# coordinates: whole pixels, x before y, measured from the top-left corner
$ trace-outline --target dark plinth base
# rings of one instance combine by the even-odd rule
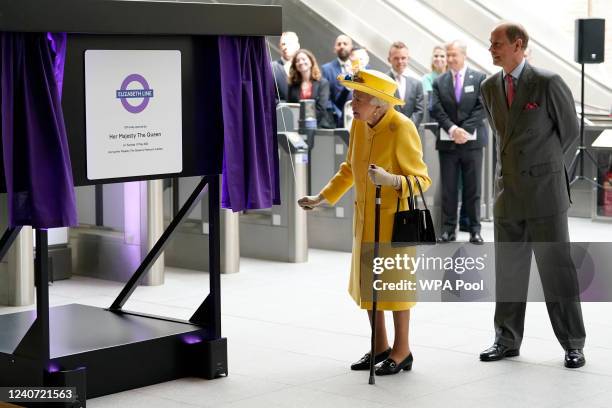
[[[80,396],[86,393],[87,399],[189,376],[211,379],[227,374],[227,350],[225,338],[213,339],[206,328],[186,322],[120,312],[116,313],[95,307],[73,304],[49,308],[50,336],[50,361],[39,359],[39,346],[34,311],[0,315],[0,327],[2,331],[0,338],[0,386],[54,386],[63,382],[77,386],[80,381],[86,383],[86,390],[80,390]]]

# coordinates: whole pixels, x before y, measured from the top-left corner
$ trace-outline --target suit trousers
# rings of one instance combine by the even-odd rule
[[[496,217],[494,222],[496,282],[496,306],[494,320],[496,342],[518,350],[522,342],[532,253],[534,253],[543,289],[548,313],[555,335],[564,349],[583,349],[586,336],[579,297],[579,286],[575,266],[571,258],[567,216],[566,210],[557,215],[519,220],[512,220]]]
[[[458,196],[458,174],[461,174],[463,197],[462,207],[465,211],[468,221],[468,228],[470,232],[481,232],[480,215],[483,148],[469,149],[458,148],[454,150],[439,150],[440,170],[442,189],[442,232],[455,232],[457,224]]]

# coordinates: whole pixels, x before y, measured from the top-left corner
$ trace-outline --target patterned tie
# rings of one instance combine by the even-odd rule
[[[456,102],[459,103],[461,99],[462,87],[461,78],[461,74],[462,73],[458,72],[455,75],[455,94]]]
[[[508,74],[505,76],[507,86],[506,89],[506,95],[507,99],[508,107],[511,107],[514,98],[515,92],[513,79],[512,75]]]

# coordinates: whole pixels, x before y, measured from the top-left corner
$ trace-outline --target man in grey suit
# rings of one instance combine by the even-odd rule
[[[544,291],[548,312],[556,337],[565,350],[565,367],[577,368],[586,364],[583,351],[585,332],[580,304],[576,270],[570,255],[567,211],[570,204],[568,176],[564,165],[564,153],[578,134],[578,126],[572,93],[559,75],[530,66],[523,57],[529,38],[523,26],[512,23],[505,23],[497,26],[491,33],[489,50],[495,65],[502,67],[502,71],[483,81],[481,92],[488,118],[497,140],[497,161],[495,179],[494,229],[495,239],[496,277],[495,344],[480,354],[481,361],[494,361],[518,355],[523,336],[524,320],[532,251],[535,256]]]
[[[392,69],[387,74],[398,83],[398,87],[395,96],[405,101],[403,106],[396,106],[395,109],[402,113],[413,121],[417,129],[422,121],[424,112],[424,102],[422,82],[407,75],[407,70],[409,58],[409,52],[408,48],[403,42],[397,41],[392,44],[389,50],[388,61],[391,65]]]

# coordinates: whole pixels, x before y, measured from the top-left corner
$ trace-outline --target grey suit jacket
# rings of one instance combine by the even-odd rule
[[[567,210],[570,204],[568,176],[564,163],[564,153],[578,135],[578,124],[573,97],[570,90],[559,75],[533,67],[526,63],[518,83],[515,96],[510,110],[507,105],[502,73],[500,72],[485,80],[481,87],[481,91],[488,118],[497,140],[497,159],[495,181],[495,197],[494,216],[512,219],[521,219],[552,216]]]
[[[409,77],[406,77],[405,85],[405,98],[404,96],[405,105],[401,106],[397,105],[395,109],[402,113],[413,121],[417,129],[423,119],[424,111],[424,102],[423,89],[421,81],[417,79]],[[391,78],[395,80],[394,73],[391,71],[386,72]],[[395,92],[395,97],[400,98],[399,90]]]

